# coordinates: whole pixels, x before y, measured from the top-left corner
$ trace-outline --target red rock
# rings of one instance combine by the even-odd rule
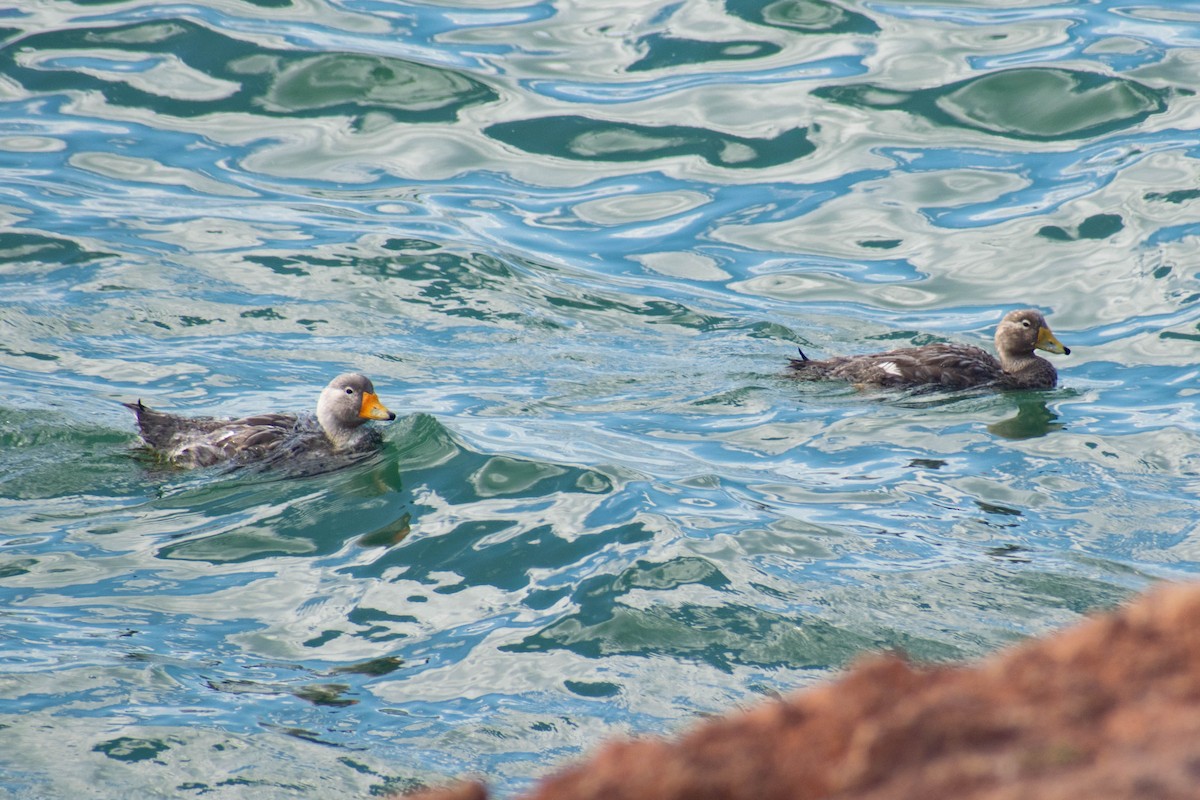
[[[589,758],[543,779],[523,800],[884,800],[1080,800],[1164,800],[1200,798],[1200,585],[1166,586],[1119,611],[1091,619],[1048,638],[1026,642],[970,666],[915,666],[896,656],[874,656],[856,665],[840,679],[778,701],[699,725],[676,740],[644,739],[608,743]],[[485,800],[486,789],[475,782],[421,794],[422,800]]]

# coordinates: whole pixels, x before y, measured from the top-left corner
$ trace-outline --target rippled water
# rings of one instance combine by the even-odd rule
[[[438,3],[204,0],[188,4],[48,0],[0,9],[0,379],[0,793],[18,797],[361,797],[481,773],[507,795],[609,735],[676,730],[696,717],[821,680],[865,651],[899,647],[923,659],[971,658],[1112,604],[1156,580],[1200,572],[1196,341],[1200,335],[1195,238],[1200,229],[1200,2],[860,2],[736,0],[671,3]],[[398,419],[371,461],[308,478],[251,471],[166,472],[136,457],[129,399],[192,415],[309,409],[330,377],[349,368],[367,372]],[[985,344],[1004,309],[1039,306],[1073,354],[1057,359],[1061,388],[1042,393],[876,394],[789,380],[782,369],[798,345],[818,356],[945,339]]]

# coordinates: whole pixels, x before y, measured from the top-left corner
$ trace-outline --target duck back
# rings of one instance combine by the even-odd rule
[[[872,354],[837,357],[825,360],[811,360],[801,354],[801,359],[791,359],[790,368],[801,377],[816,379],[832,378],[866,386],[889,387],[919,387],[957,389],[1004,382],[1005,374],[998,360],[988,352],[975,346],[952,344],[932,344]]]

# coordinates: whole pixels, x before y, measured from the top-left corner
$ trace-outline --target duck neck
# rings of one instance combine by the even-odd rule
[[[352,443],[358,438],[360,427],[366,420],[356,420],[352,423],[348,424],[322,409],[318,409],[318,421],[324,433],[337,450]]]
[[[1057,372],[1054,366],[1047,360],[1033,353],[1018,356],[1008,354],[1002,355],[1000,359],[1002,369],[1012,380],[1015,386],[1045,388],[1055,386],[1057,379]]]
[[[1000,352],[999,359],[1002,367],[1005,372],[1013,373],[1025,371],[1040,364],[1048,364],[1049,362],[1032,352],[1025,354],[1018,355]]]

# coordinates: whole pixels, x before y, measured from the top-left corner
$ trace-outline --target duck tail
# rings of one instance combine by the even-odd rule
[[[142,427],[145,417],[151,411],[142,402],[140,398],[135,402],[123,402],[121,405],[130,410],[135,414],[139,427]]]
[[[136,416],[139,431],[144,441],[151,446],[160,446],[167,442],[174,433],[174,428],[170,415],[156,411],[144,405],[140,399],[135,402],[122,403],[123,406],[133,411]]]
[[[122,405],[130,410],[135,414],[139,430],[145,435],[150,416],[155,412],[145,406],[139,398],[136,402],[123,402]]]
[[[801,371],[808,370],[815,362],[806,355],[802,349],[798,348],[799,358],[793,358],[789,360],[789,368],[796,371]]]

